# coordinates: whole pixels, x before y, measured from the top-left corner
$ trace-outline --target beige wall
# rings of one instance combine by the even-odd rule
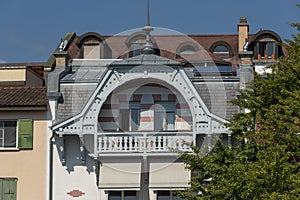
[[[1,69],[0,72],[0,82],[25,82],[23,83],[27,85],[25,86],[42,86],[43,84],[43,79],[36,74],[32,71],[24,67],[19,67],[21,68],[13,68]]]
[[[6,82],[19,81],[24,81],[25,83],[26,77],[26,69],[5,69],[0,71],[0,80],[1,82],[5,82],[8,81]]]
[[[46,135],[47,124],[46,119],[45,121],[46,116],[45,112],[40,111],[36,112],[30,111],[32,112],[17,112],[19,113],[11,112],[0,112],[0,119],[7,119],[30,118],[34,118],[33,137],[33,150],[9,151],[4,150],[0,151],[0,177],[3,178],[5,177],[10,178],[17,178],[17,200],[41,200],[46,199],[46,177],[48,172],[46,170],[48,158],[46,155],[46,149],[48,146]]]

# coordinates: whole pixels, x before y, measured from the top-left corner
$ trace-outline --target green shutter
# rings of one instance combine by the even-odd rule
[[[33,147],[33,123],[32,119],[19,119],[18,122],[18,145],[19,149],[32,149]]]
[[[3,188],[2,190],[3,186],[3,179],[0,178],[0,200],[3,200]]]
[[[13,178],[2,178],[4,179],[0,179],[0,200],[16,200],[17,184],[17,179]]]

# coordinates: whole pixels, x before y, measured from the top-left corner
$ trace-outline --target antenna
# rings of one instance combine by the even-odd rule
[[[143,29],[146,33],[146,43],[143,48],[143,54],[153,54],[153,46],[150,40],[150,32],[154,30],[151,26],[150,23],[150,17],[149,0],[147,0],[147,8],[146,25]]]

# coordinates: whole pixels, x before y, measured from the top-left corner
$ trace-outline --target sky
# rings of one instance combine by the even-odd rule
[[[97,32],[102,35],[114,35],[135,28],[143,27],[146,22],[146,0],[36,0],[0,0],[0,21],[2,26],[0,30],[0,62],[42,62],[46,61],[67,32],[74,32],[78,35],[91,31]],[[300,0],[182,0],[150,0],[151,26],[171,29],[186,34],[237,34],[237,25],[241,16],[246,16],[250,27],[250,33],[256,33],[261,29],[274,31],[280,35],[282,39],[291,38],[291,34],[295,34],[296,30],[288,25],[292,22],[299,22],[300,10],[295,6]]]

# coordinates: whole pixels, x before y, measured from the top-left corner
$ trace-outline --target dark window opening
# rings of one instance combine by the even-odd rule
[[[275,42],[259,42],[258,47],[258,59],[262,58],[267,59],[275,59],[275,55],[276,49],[275,50],[276,45],[275,47]]]
[[[137,200],[137,195],[136,191],[109,191],[108,194],[108,200]]]
[[[16,140],[17,142],[16,136],[17,138],[16,132],[17,122],[15,121],[0,121],[0,147],[7,148],[12,147],[10,148],[16,147]]]
[[[175,196],[172,191],[157,191],[157,200],[185,200],[181,198]]]

